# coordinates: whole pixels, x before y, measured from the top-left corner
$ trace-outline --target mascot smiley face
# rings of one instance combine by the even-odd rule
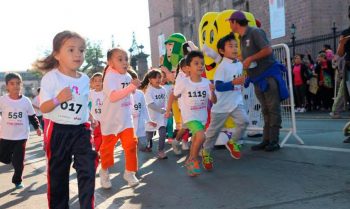
[[[205,14],[204,15],[199,24],[199,32],[198,30],[199,38],[199,45],[201,49],[205,45],[213,50],[217,52],[216,46],[217,40],[218,42],[217,35],[217,25],[215,24],[215,20],[216,16],[220,13],[214,12],[209,12]],[[213,80],[216,67],[217,67],[218,63],[216,63],[214,59],[206,55],[204,56],[204,60],[206,71],[206,76],[209,80]]]

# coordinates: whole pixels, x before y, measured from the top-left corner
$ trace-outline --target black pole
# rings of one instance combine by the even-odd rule
[[[293,54],[293,59],[295,55],[295,38],[296,38],[293,33],[292,40]]]
[[[336,28],[337,30],[335,22],[333,22],[333,28],[332,26],[333,34],[333,51],[337,50],[336,49]]]

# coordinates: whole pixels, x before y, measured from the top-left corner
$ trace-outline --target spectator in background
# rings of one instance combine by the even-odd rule
[[[303,55],[297,54],[294,58],[294,64],[292,68],[292,73],[293,89],[295,101],[295,108],[296,106],[295,112],[305,112],[306,103],[305,99],[307,82],[310,78],[310,74],[308,68],[302,61]]]
[[[315,68],[315,73],[317,74],[319,87],[317,94],[322,104],[322,110],[330,110],[332,106],[333,102],[334,86],[334,68],[333,70],[331,61],[327,60],[326,55],[325,53],[320,53],[318,56],[318,62]]]
[[[323,46],[323,50],[322,50],[326,55],[326,59],[330,61],[332,61],[334,57],[334,54],[329,44],[324,44]]]

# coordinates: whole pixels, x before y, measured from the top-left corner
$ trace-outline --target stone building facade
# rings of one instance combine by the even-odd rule
[[[149,5],[150,27],[149,26],[150,35],[152,66],[157,66],[159,63],[159,36],[166,37],[175,32],[179,32],[185,35],[188,40],[192,40],[196,44],[198,44],[198,25],[203,14],[209,11],[222,11],[226,9],[234,9],[248,11],[261,21],[262,27],[270,38],[270,25],[269,2],[275,0],[149,0]],[[322,0],[284,0],[285,6],[285,18],[286,36],[271,40],[272,44],[290,42],[291,35],[290,28],[293,22],[297,28],[295,36],[297,40],[314,37],[320,35],[332,33],[333,21],[338,30],[342,30],[350,26],[350,22],[347,16],[347,11],[350,4],[350,0],[334,0],[330,1]]]

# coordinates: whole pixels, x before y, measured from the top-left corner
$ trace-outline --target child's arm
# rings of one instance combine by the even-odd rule
[[[153,121],[151,120],[149,114],[148,109],[146,105],[145,99],[143,96],[141,99],[141,106],[144,107],[141,111],[141,113],[139,114],[144,115],[145,122],[150,124],[151,126],[155,127],[158,125]]]
[[[112,102],[116,102],[124,98],[137,89],[141,84],[140,80],[136,79],[133,79],[130,84],[126,88],[119,90],[114,90],[110,93],[109,98],[110,101]]]
[[[32,114],[34,115],[28,115],[29,120],[31,124],[34,128],[36,131],[38,136],[41,136],[40,124],[38,119],[36,115],[37,114]]]
[[[49,100],[40,105],[40,109],[42,113],[46,113],[50,112],[57,106],[64,102],[68,101],[72,99],[72,95],[71,91],[69,87],[64,87],[66,88],[62,89],[58,95],[52,99]]]
[[[215,86],[213,84],[209,84],[211,96],[210,97],[210,101],[214,104],[216,104],[217,100],[217,98],[215,92]]]
[[[158,106],[154,103],[150,103],[149,105],[148,103],[148,108],[149,108],[159,113],[163,114],[167,111],[165,109]]]

